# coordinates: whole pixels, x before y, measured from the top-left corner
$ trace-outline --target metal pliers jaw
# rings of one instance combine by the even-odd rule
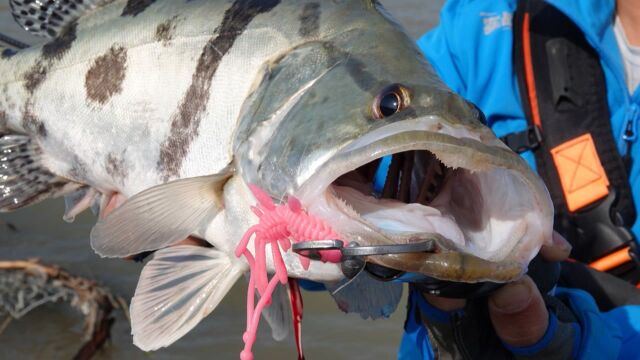
[[[377,256],[391,254],[414,253],[428,253],[436,251],[435,242],[431,240],[408,244],[362,246],[352,241],[345,247],[343,241],[335,240],[321,240],[297,243],[292,246],[293,251],[298,254],[318,261],[322,250],[338,250],[342,253],[341,264],[342,273],[350,280],[363,271],[380,281],[392,281],[409,283],[416,287],[419,291],[445,297],[470,299],[485,296],[505,284],[490,282],[466,283],[440,280],[420,273],[405,272],[366,261],[368,256]],[[538,255],[529,263],[527,275],[536,283],[541,293],[546,294],[555,287],[560,275],[560,264],[556,262],[548,262]]]
[[[318,261],[321,257],[321,251],[330,250],[338,250],[342,253],[341,264],[341,269],[346,278],[351,279],[363,271],[378,280],[411,283],[421,291],[445,297],[460,298],[473,298],[485,295],[500,287],[502,284],[486,282],[472,284],[440,280],[423,274],[406,272],[379,265],[368,261],[367,257],[392,254],[413,253],[427,253],[436,251],[435,242],[431,240],[407,244],[376,245],[362,246],[355,242],[350,242],[346,247],[343,241],[337,240],[320,240],[296,243],[291,247],[295,253]]]
[[[321,251],[332,250],[339,250],[342,256],[341,261],[341,268],[343,273],[348,279],[352,279],[362,271],[366,271],[375,278],[382,281],[399,280],[405,272],[378,265],[367,261],[368,256],[375,256],[393,254],[431,252],[435,251],[435,245],[433,240],[428,240],[420,242],[404,244],[376,245],[361,246],[356,242],[350,242],[346,247],[343,241],[339,240],[318,240],[297,243],[292,246],[292,250],[299,255],[307,257],[313,260],[319,260],[321,257]]]

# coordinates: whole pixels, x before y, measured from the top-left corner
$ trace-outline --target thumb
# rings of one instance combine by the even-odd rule
[[[504,286],[489,297],[489,311],[491,320],[497,334],[504,343],[516,347],[523,347],[533,345],[543,337],[548,327],[548,312],[544,302],[534,282],[526,276],[519,280]]]

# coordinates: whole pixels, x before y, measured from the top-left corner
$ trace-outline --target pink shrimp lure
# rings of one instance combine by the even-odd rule
[[[247,323],[243,339],[245,346],[240,355],[241,360],[249,360],[253,359],[252,347],[256,339],[256,335],[261,313],[263,309],[271,304],[273,293],[278,283],[287,284],[288,280],[288,273],[281,252],[287,252],[294,243],[306,241],[331,239],[343,240],[326,222],[307,213],[298,199],[291,195],[284,204],[276,205],[268,194],[255,185],[248,186],[259,203],[250,209],[259,218],[259,222],[248,229],[238,245],[235,252],[236,257],[245,256],[250,268],[250,276],[247,294]],[[275,273],[269,280],[266,265],[266,248],[268,244],[271,248]],[[326,251],[321,254],[321,260],[336,263],[340,261],[340,252],[335,251]],[[304,269],[308,269],[311,260],[300,255],[299,259]],[[250,238],[254,239],[254,256],[248,249]],[[260,297],[258,304],[254,303],[256,289]]]

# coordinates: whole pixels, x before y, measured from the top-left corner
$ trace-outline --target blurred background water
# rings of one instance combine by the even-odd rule
[[[61,200],[53,200],[10,214],[0,214],[0,260],[38,258],[47,263],[60,265],[75,274],[94,279],[128,300],[132,296],[142,264],[117,260],[101,259],[89,247],[88,234],[96,219],[89,212],[79,216],[72,225],[62,221],[64,206]],[[303,342],[308,359],[395,359],[403,327],[406,299],[402,301],[397,311],[390,319],[376,320],[362,320],[359,316],[343,314],[327,293],[304,292]],[[245,324],[246,283],[240,280],[215,311],[194,330],[170,347],[153,353],[144,353],[132,345],[129,324],[120,312],[116,312],[116,321],[112,329],[112,341],[98,353],[97,359],[237,359],[243,345],[241,338]],[[50,304],[39,308],[17,321],[12,321],[0,336],[0,359],[71,359],[81,344],[82,330],[82,318],[65,304]],[[383,5],[404,25],[410,36],[415,38],[438,23],[438,13],[444,0],[382,0]],[[254,350],[257,359],[292,359],[296,357],[295,347],[292,337],[280,343],[272,340],[267,324],[263,320]],[[17,38],[31,44],[42,40],[30,36],[17,27],[10,15],[8,3],[0,4],[0,32]],[[14,232],[2,223],[11,223],[18,229]]]

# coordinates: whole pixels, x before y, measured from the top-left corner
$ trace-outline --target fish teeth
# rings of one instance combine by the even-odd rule
[[[356,210],[335,192],[333,192],[334,198],[345,214],[351,217],[363,217]]]

